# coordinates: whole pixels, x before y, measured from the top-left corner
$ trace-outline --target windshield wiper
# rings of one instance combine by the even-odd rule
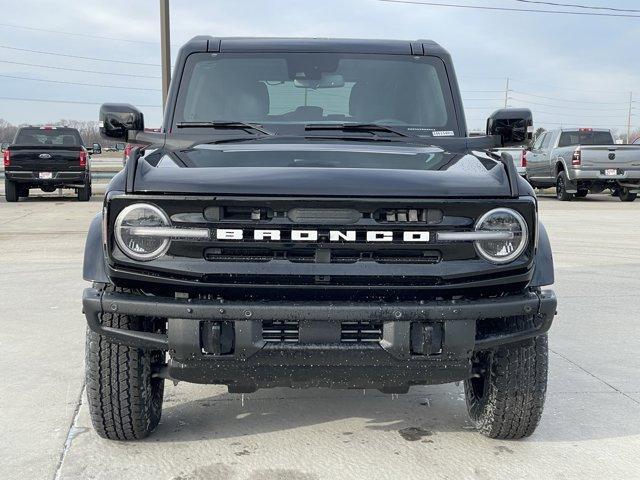
[[[269,136],[275,135],[274,133],[263,128],[260,124],[234,121],[209,121],[207,122],[181,122],[177,124],[177,128],[202,128],[225,129],[233,129],[244,130],[248,132],[252,131],[256,131]]]
[[[324,130],[339,130],[347,132],[372,132],[370,133],[381,132],[392,133],[404,137],[409,137],[410,135],[390,127],[384,125],[374,124],[342,123],[344,124],[308,124],[304,127],[306,131]]]

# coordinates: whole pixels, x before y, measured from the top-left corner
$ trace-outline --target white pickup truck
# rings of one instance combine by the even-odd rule
[[[610,130],[589,128],[573,129],[561,128],[546,132],[539,136],[525,156],[526,170],[525,176],[533,186],[543,188],[555,186],[558,200],[566,201],[585,196],[589,193],[599,193],[608,188],[624,202],[634,201],[640,191],[640,145],[616,145]]]

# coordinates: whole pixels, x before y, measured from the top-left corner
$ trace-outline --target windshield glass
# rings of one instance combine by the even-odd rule
[[[68,128],[44,127],[40,128],[24,128],[19,131],[14,142],[17,145],[31,145],[35,146],[44,145],[71,146],[78,146],[82,145],[82,140],[77,130]]]
[[[418,133],[436,136],[454,136],[457,132],[451,94],[443,62],[436,57],[420,56],[320,53],[236,54],[202,54],[193,54],[188,58],[174,118],[174,125],[184,122],[235,121],[275,124],[341,123],[352,122],[414,127]]]
[[[558,146],[563,147],[577,145],[610,145],[614,144],[612,136],[609,131],[599,131],[577,130],[575,131],[566,131],[561,134]]]

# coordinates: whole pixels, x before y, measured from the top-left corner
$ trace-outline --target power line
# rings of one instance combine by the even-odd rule
[[[144,66],[148,66],[159,67],[159,64],[154,64],[121,60],[98,58],[94,57],[90,57],[52,52],[38,50],[34,50],[15,47],[8,46],[4,45],[0,45],[0,48],[10,50],[54,56],[96,61],[112,63],[119,63],[133,65]]]
[[[640,13],[640,10],[632,9],[625,9],[609,7],[593,6],[589,6],[578,4],[571,4],[551,2],[547,1],[533,0],[514,0],[519,2],[531,4],[538,4],[551,6],[558,7],[564,7],[584,9],[597,10],[602,10],[620,12],[627,12]]]
[[[122,86],[110,85],[98,84],[75,82],[44,79],[26,77],[1,74],[0,73],[0,77],[7,78],[23,80],[45,82],[51,83],[84,86],[107,88],[120,89],[134,90],[147,91],[159,92],[161,90],[159,89],[143,88]]]
[[[0,100],[17,101],[47,103],[75,104],[82,105],[102,105],[102,103],[96,102],[91,102],[68,100],[40,99],[32,98],[21,98],[0,96]],[[162,105],[138,105],[139,107],[154,108],[162,108]]]
[[[545,115],[552,115],[556,117],[565,117],[588,118],[616,118],[620,119],[623,114],[626,118],[626,113],[622,113],[618,115],[595,115],[575,114],[567,113],[547,112],[534,109],[533,112],[536,115],[540,114]]]
[[[516,8],[506,7],[496,7],[472,5],[455,4],[413,0],[377,0],[381,2],[404,4],[408,4],[455,8],[470,9],[490,11],[502,11],[515,12],[536,13],[553,14],[587,16],[636,18],[640,18],[640,15],[605,13],[584,12],[562,11],[557,10],[535,9]]]
[[[603,105],[620,105],[628,103],[624,101],[614,102],[599,102],[587,101],[571,99],[565,99],[557,97],[553,97],[545,96],[523,92],[516,90],[511,90],[511,92],[521,95],[545,99],[565,102],[585,104]]]
[[[66,67],[62,67],[47,65],[19,62],[4,60],[0,60],[0,63],[4,63],[23,66],[34,67],[66,71],[97,74],[103,75],[118,76],[137,78],[154,79],[159,79],[162,77],[156,76],[142,75],[110,72],[89,70],[81,69],[77,69]]]
[[[523,103],[547,107],[551,108],[555,108],[567,110],[579,110],[602,111],[604,108],[590,108],[576,107],[564,105],[553,105],[545,103],[536,102],[525,99],[514,97],[509,97],[509,100],[511,100]],[[607,106],[606,111],[627,111],[629,108],[608,108]]]
[[[117,41],[141,44],[159,45],[159,41],[150,41],[127,39],[119,37],[114,37],[95,35],[73,32],[67,32],[34,27],[11,24],[0,23],[0,27],[10,28],[41,32],[58,34],[78,37],[99,39],[113,41]]]

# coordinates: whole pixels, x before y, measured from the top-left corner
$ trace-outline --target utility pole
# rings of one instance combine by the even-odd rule
[[[510,80],[508,76],[506,79],[505,97],[504,108],[508,108],[508,104],[510,87]]]
[[[161,39],[162,88],[163,109],[165,108],[167,100],[171,76],[171,63],[170,40],[170,17],[169,0],[160,0],[160,17]]]
[[[631,127],[632,117],[633,94],[633,93],[634,92],[630,92],[629,99],[628,123],[627,126],[627,137],[626,139],[628,145],[630,142]]]

